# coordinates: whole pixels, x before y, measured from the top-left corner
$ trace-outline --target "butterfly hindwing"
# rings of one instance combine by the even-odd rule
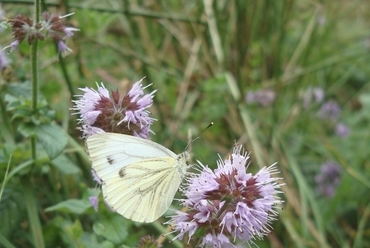
[[[133,164],[128,165],[124,167],[115,175],[105,181],[102,186],[103,194],[107,203],[117,212],[127,218],[141,222],[152,222],[161,216],[168,209],[181,182],[181,176],[177,169],[178,161],[171,157],[162,157],[142,160]]]

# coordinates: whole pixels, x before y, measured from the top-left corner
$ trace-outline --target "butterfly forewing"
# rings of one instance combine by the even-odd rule
[[[157,219],[168,209],[181,182],[181,176],[177,168],[179,165],[177,160],[171,157],[164,157],[160,158],[145,159],[135,163],[126,166],[120,169],[118,173],[105,181],[102,186],[103,194],[107,203],[117,212],[127,218],[141,222],[151,222]]]
[[[164,147],[152,141],[132,136],[113,133],[102,133],[100,134],[96,134],[89,137],[86,142],[87,149],[92,163],[92,167],[103,182],[110,178],[114,175],[117,174],[120,169],[128,165],[135,163],[144,159],[163,157],[169,157],[176,158],[176,154]]]

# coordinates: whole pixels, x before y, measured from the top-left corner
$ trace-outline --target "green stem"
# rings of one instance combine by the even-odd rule
[[[33,114],[37,114],[38,96],[38,92],[39,88],[38,81],[38,62],[37,53],[38,45],[38,41],[36,38],[31,46],[31,64],[32,86],[32,110]],[[34,7],[35,5],[35,23],[38,23],[40,20],[41,5],[41,1],[39,0],[35,0]],[[34,160],[36,164],[37,157],[36,156],[36,137],[31,137],[31,142],[32,156],[33,162]]]
[[[59,63],[61,67],[62,71],[62,73],[67,84],[70,94],[71,98],[75,95],[72,84],[72,81],[71,81],[68,73],[67,70],[64,60],[60,53],[59,54]],[[58,52],[58,49],[56,45],[56,49]]]
[[[35,115],[37,110],[38,94],[38,70],[37,51],[37,40],[35,40],[31,47],[31,63],[32,83],[32,110]]]
[[[38,97],[38,70],[37,49],[38,41],[36,38],[34,42],[31,46],[31,64],[32,86],[32,104],[31,108],[34,115],[37,113]],[[36,145],[36,138],[38,137],[31,137],[31,142],[32,158],[35,163],[36,163],[37,158]],[[35,0],[35,13],[41,13],[40,12],[40,7],[39,0]],[[39,19],[37,14],[36,14],[35,19]],[[33,168],[36,167],[34,163]]]
[[[34,188],[31,181],[32,179],[32,169],[29,175],[29,177],[25,176],[21,178],[21,181],[30,224],[30,226],[33,238],[34,246],[42,248],[45,247],[44,243],[42,230],[36,203],[34,192]],[[32,86],[32,111],[35,116],[37,114],[38,102],[39,79],[38,76],[38,59],[37,54],[38,44],[38,40],[36,39],[31,46],[31,64]],[[37,167],[36,166],[37,156],[37,147],[36,149],[37,141],[37,137],[31,137],[31,144],[33,164],[33,168]],[[41,6],[41,0],[35,0],[34,5],[34,17],[35,23],[40,23]]]
[[[37,38],[32,45],[31,48],[31,63],[32,83],[32,110],[33,114],[36,114],[37,110],[37,104],[39,85],[38,86],[39,77],[38,73],[37,48]],[[36,162],[37,157],[36,156],[36,137],[31,137],[31,139],[32,159]],[[39,4],[34,4],[37,5]]]
[[[41,0],[35,0],[34,4],[35,10],[34,8],[35,12],[34,13],[35,15],[34,20],[35,18],[35,23],[39,23],[40,22],[41,10]]]

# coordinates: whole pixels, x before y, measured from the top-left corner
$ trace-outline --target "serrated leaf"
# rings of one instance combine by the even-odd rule
[[[18,108],[14,113],[12,117],[12,121],[13,120],[20,117],[31,117],[33,113],[31,109],[22,108]]]
[[[63,155],[60,155],[52,161],[52,163],[58,170],[64,174],[76,174],[80,173],[80,168],[75,165],[68,157],[62,154]]]
[[[27,138],[36,134],[38,128],[34,123],[30,122],[24,122],[19,125],[18,130],[23,136]]]
[[[1,221],[0,228],[0,232],[6,237],[12,233],[19,224],[22,218],[21,212],[22,212],[24,206],[23,201],[22,195],[17,191],[8,187],[4,189],[4,190],[0,204],[0,217]]]
[[[64,201],[57,204],[53,206],[49,207],[45,209],[46,212],[57,211],[69,213],[80,214],[84,213],[87,209],[91,208],[92,205],[88,202],[78,199],[71,199]]]
[[[83,233],[83,231],[82,226],[79,220],[75,220],[75,222],[71,225],[69,225],[66,229],[66,230],[73,239],[74,240],[79,240],[81,237]]]
[[[92,232],[84,232],[82,236],[79,240],[81,243],[82,247],[91,248],[112,248],[116,247],[112,242],[105,240],[101,242],[103,243],[99,243],[98,238],[96,234]],[[122,247],[120,246],[120,248],[124,248]]]
[[[22,105],[22,103],[18,98],[13,96],[9,94],[6,94],[4,98],[5,102],[7,102],[6,110],[9,111],[11,111],[17,108]]]
[[[28,81],[27,81],[23,83],[19,83],[9,84],[7,86],[7,92],[8,92],[14,96],[22,96],[26,98],[30,98],[30,93],[32,90],[32,86],[30,82]]]
[[[115,215],[109,215],[111,216],[106,219],[104,219],[94,224],[93,229],[96,234],[104,236],[106,239],[112,242],[117,245],[119,245],[123,243],[127,237],[128,236],[127,227],[127,221],[122,217]]]
[[[61,154],[66,146],[68,141],[67,137],[63,129],[56,125],[52,123],[47,123],[49,124],[43,124],[39,125],[36,131],[38,138],[48,155],[51,160],[55,158]]]

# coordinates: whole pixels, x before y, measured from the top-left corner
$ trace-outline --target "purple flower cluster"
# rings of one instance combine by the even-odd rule
[[[350,131],[350,130],[344,123],[340,122],[339,122],[341,111],[341,109],[339,105],[336,101],[331,100],[324,103],[322,105],[320,109],[317,114],[318,118],[322,119],[323,120],[327,120],[332,123],[335,124],[335,132],[337,136],[343,138],[349,135]]]
[[[122,98],[117,90],[110,93],[101,83],[97,90],[90,88],[80,88],[84,93],[83,95],[79,95],[80,99],[73,101],[75,105],[70,109],[76,111],[80,116],[79,122],[82,124],[80,129],[83,133],[83,138],[86,138],[93,134],[104,132],[111,132],[131,135],[147,139],[149,138],[150,126],[153,123],[154,119],[149,117],[150,112],[146,109],[152,105],[153,101],[154,91],[149,94],[144,94],[145,87],[142,86],[142,79],[134,84],[130,91]]]
[[[337,121],[338,118],[341,112],[341,109],[339,105],[336,101],[326,101],[321,107],[317,115],[318,115],[318,117],[322,119],[326,119],[334,122]]]
[[[330,100],[323,103],[317,113],[317,117],[322,120],[328,121],[330,125],[331,124],[335,124],[335,132],[339,137],[343,138],[349,135],[350,129],[343,123],[339,121],[341,112],[341,108],[337,101]],[[324,99],[324,89],[317,87],[310,87],[306,89],[306,90],[303,96],[303,108],[307,109],[313,102],[318,103],[322,103]]]
[[[336,189],[338,186],[340,182],[341,170],[340,166],[336,163],[332,161],[328,161],[328,162],[322,165],[321,168],[320,173],[316,175],[315,180],[317,184],[318,189],[321,194],[327,197],[332,197],[335,193]]]
[[[274,91],[270,89],[261,89],[263,90],[259,90],[252,92],[248,92],[246,96],[246,101],[248,104],[257,103],[262,106],[265,107],[271,105],[275,100],[276,95]]]
[[[350,130],[346,125],[342,123],[338,123],[335,128],[335,130],[336,134],[340,137],[345,137],[349,135],[350,131]]]
[[[59,52],[60,52],[64,55],[72,51],[66,44],[67,39],[71,37],[78,29],[71,27],[67,27],[63,25],[62,19],[70,15],[61,16],[54,14],[50,15],[47,11],[42,14],[42,21],[38,23],[34,23],[28,16],[18,15],[13,18],[8,19],[8,23],[10,24],[14,38],[15,40],[8,46],[3,49],[9,49],[12,51],[17,48],[20,43],[26,39],[29,45],[33,44],[35,40],[44,40],[49,37],[58,43]]]
[[[249,155],[242,151],[242,146],[236,146],[230,158],[223,161],[221,159],[217,162],[218,168],[213,171],[209,168],[198,161],[201,168],[201,173],[190,177],[182,191],[186,199],[181,201],[183,206],[187,207],[188,211],[184,212],[177,211],[168,223],[172,224],[174,232],[179,232],[175,238],[183,239],[186,233],[189,241],[194,238],[202,237],[198,244],[202,247],[233,247],[237,239],[252,245],[254,238],[262,238],[270,232],[270,224],[279,213],[273,209],[282,202],[278,196],[281,186],[277,181],[280,178],[272,178],[271,175],[279,173],[274,164],[267,168],[262,168],[257,174],[245,173],[248,166]]]

